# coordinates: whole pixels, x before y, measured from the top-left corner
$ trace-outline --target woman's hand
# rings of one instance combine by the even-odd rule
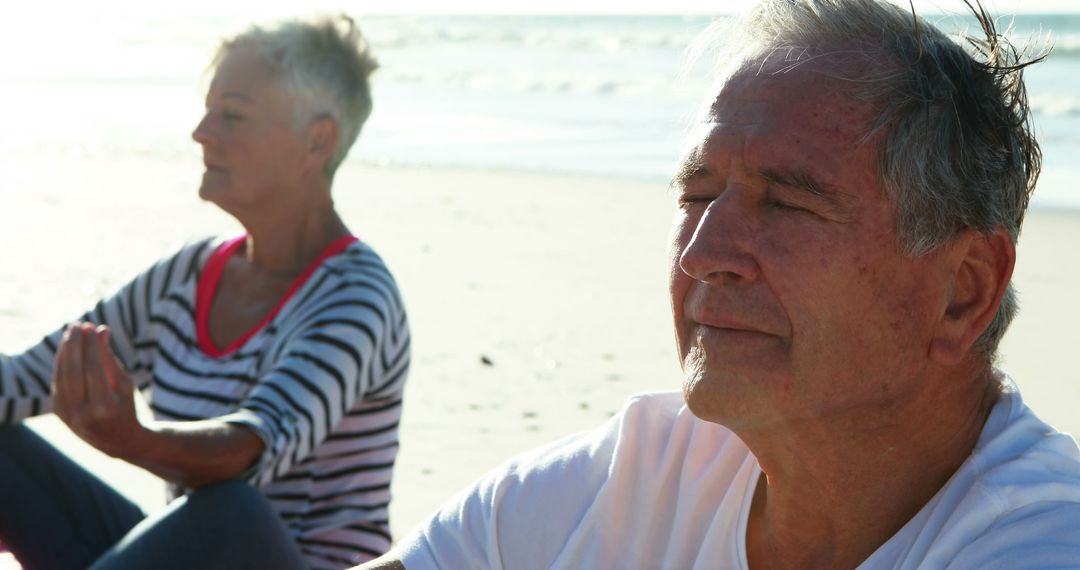
[[[136,417],[133,382],[117,361],[109,348],[109,331],[107,327],[83,323],[69,325],[64,335],[57,354],[52,385],[54,411],[80,438],[101,451],[114,457],[128,458],[137,449],[143,439],[146,430]]]
[[[134,402],[134,384],[109,349],[109,329],[79,322],[68,327],[58,350],[52,388],[54,412],[82,439],[102,452],[141,467],[168,481],[191,488],[240,476],[262,453],[265,446],[262,440],[250,427],[229,424],[215,419],[180,422],[150,422],[144,426],[137,417]]]

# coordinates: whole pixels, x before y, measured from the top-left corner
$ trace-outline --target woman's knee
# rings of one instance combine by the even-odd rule
[[[164,512],[151,516],[139,525],[95,564],[94,570],[135,568],[176,569],[205,568],[304,568],[299,548],[268,500],[259,490],[241,481],[227,481],[197,489],[171,503]]]
[[[60,472],[66,472],[65,465],[71,461],[60,451],[33,430],[22,424],[0,425],[0,458],[5,474],[9,468],[39,482],[52,479]]]
[[[0,425],[0,453],[12,453],[30,446],[36,447],[48,444],[35,432],[23,424],[12,424]]]
[[[237,480],[230,480],[198,488],[187,495],[185,509],[198,512],[210,511],[223,522],[248,521],[267,516],[277,516],[267,498],[257,489],[248,483]]]

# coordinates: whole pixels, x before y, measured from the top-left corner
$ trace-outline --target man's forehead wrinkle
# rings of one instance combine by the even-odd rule
[[[750,126],[771,119],[778,107],[783,102],[776,93],[777,84],[785,78],[768,75],[758,75],[752,69],[739,72],[731,76],[718,91],[710,106],[707,121],[709,122],[734,126]],[[778,108],[784,110],[785,105]]]
[[[774,101],[761,97],[742,96],[734,94],[722,95],[715,100],[705,122],[712,125],[747,126],[760,121],[762,111],[768,111],[768,107]]]

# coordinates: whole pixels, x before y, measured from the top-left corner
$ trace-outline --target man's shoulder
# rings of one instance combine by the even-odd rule
[[[1030,504],[1044,501],[1080,503],[1080,450],[1075,439],[1043,421],[1025,404],[1016,386],[1007,386],[995,408],[971,457],[979,473],[977,484],[999,500],[1005,510],[1017,510]]]
[[[1080,534],[1076,531],[1080,522],[1080,502],[1047,500],[1031,503],[1003,514],[984,532],[951,557],[951,567],[966,568],[1021,570],[1028,569],[1061,568],[1080,568]]]
[[[588,462],[605,471],[618,456],[639,452],[644,448],[657,445],[670,440],[674,433],[688,434],[698,427],[696,423],[702,423],[687,410],[680,391],[638,393],[628,397],[622,408],[605,423],[595,428],[557,440],[511,460],[510,464],[526,469],[549,469],[558,465],[558,459],[573,456],[588,456]]]
[[[587,495],[594,496],[602,487],[610,485],[638,485],[663,473],[680,470],[697,455],[742,461],[749,453],[741,442],[726,428],[700,420],[689,413],[679,392],[651,392],[636,394],[628,398],[622,409],[602,425],[591,430],[570,435],[514,457],[481,478],[471,492],[494,503],[534,500],[549,502],[547,492],[552,488],[564,489],[567,482],[574,481],[576,487],[589,490]]]
[[[634,394],[628,397],[619,415],[629,418],[634,422],[645,421],[653,423],[672,423],[676,421],[685,407],[684,397],[682,393],[677,391],[661,391],[659,392],[645,392]]]
[[[629,495],[647,497],[660,502],[676,501],[678,496],[727,491],[722,481],[731,479],[752,458],[744,443],[725,427],[699,419],[690,412],[680,392],[651,392],[632,395],[620,411],[598,428],[559,440],[510,461],[505,468],[496,474],[492,483],[510,480],[522,492],[543,494],[547,485],[560,486],[571,479],[591,488],[590,495],[600,504],[605,493],[624,498]],[[677,486],[667,490],[672,496],[665,496],[654,488],[658,481],[699,477],[715,481],[709,490],[682,489]]]
[[[739,456],[747,451],[741,441],[726,427],[697,418],[688,408],[680,391],[638,393],[629,397],[620,412],[613,417],[610,423],[598,429],[618,438],[616,453],[637,455],[655,450],[664,450],[671,460],[678,456],[702,452],[709,454],[722,453],[737,447]]]
[[[1080,452],[1074,439],[1042,421],[1024,402],[1015,384],[1006,387],[987,421],[983,434],[970,459],[939,494],[925,520],[923,530],[935,535],[935,543],[928,560],[951,560],[954,568],[1023,568],[1080,567],[1080,534],[1075,531],[1080,522]]]
[[[753,460],[745,446],[726,428],[698,419],[689,412],[679,392],[635,394],[603,426],[562,439],[514,458],[454,498],[402,544],[407,566],[411,560],[418,566],[465,567],[490,564],[491,556],[501,559],[505,568],[622,566],[633,560],[643,567],[660,567],[642,558],[668,552],[668,534],[655,532],[656,527],[694,529],[695,536],[703,529],[727,528],[745,495],[746,482],[756,480]],[[693,559],[705,544],[688,541],[694,547],[679,554]],[[598,549],[596,545],[618,540],[626,545],[614,550]]]

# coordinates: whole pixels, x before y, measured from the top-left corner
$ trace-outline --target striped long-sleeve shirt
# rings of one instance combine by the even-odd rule
[[[337,252],[317,262],[268,321],[236,345],[215,355],[207,354],[205,332],[206,306],[212,299],[213,287],[206,288],[208,263],[224,258],[235,241],[205,240],[190,245],[158,263],[93,308],[81,320],[110,326],[113,350],[144,394],[156,419],[179,421],[215,418],[252,427],[266,443],[266,450],[245,476],[266,495],[288,525],[313,568],[344,567],[379,555],[390,547],[388,512],[392,468],[397,451],[403,387],[408,372],[410,336],[405,312],[394,280],[376,252],[359,241],[339,245]],[[63,329],[57,330],[20,355],[0,356],[0,423],[16,422],[51,410],[50,387],[54,358]]]

